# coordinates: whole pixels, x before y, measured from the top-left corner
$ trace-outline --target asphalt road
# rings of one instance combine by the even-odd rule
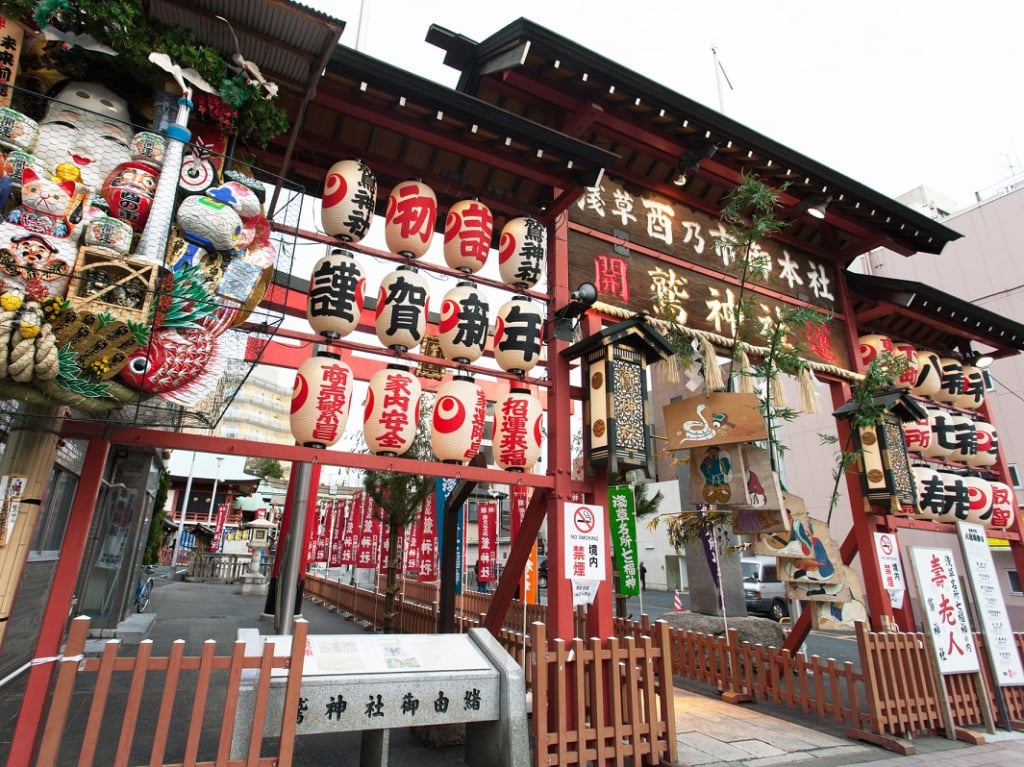
[[[840,663],[850,661],[858,667],[860,662],[854,632],[833,632],[811,631],[801,650],[809,656],[817,655],[823,658],[834,658]],[[644,613],[648,614],[653,621],[674,609],[674,592],[649,589],[642,593],[640,597],[630,597],[627,601],[627,613],[635,618]],[[684,609],[689,609],[689,595],[681,592],[680,597]]]

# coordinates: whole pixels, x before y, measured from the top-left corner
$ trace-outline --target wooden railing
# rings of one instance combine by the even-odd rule
[[[785,707],[848,727],[849,736],[867,740],[902,754],[913,753],[914,747],[905,737],[946,729],[941,716],[938,678],[930,669],[924,635],[915,633],[872,633],[861,627],[857,637],[861,653],[861,666],[739,641],[734,629],[725,636],[713,636],[667,627],[664,645],[671,675],[716,689],[724,699],[733,702],[757,701]],[[989,695],[989,706],[998,724],[1003,724],[997,704],[996,691],[983,662],[986,693],[962,674],[942,677],[943,692],[950,707],[956,736],[971,738],[962,728],[983,722],[983,695]],[[515,602],[497,639],[524,668],[529,690],[534,685],[533,636],[523,632],[522,606]],[[620,644],[630,637],[639,642],[662,631],[642,615],[640,621],[614,619],[614,633]],[[489,604],[490,596],[471,592],[458,601],[460,626],[476,625]],[[400,619],[417,626],[436,626],[436,602],[427,607],[406,601],[399,608]],[[1003,687],[1009,725],[1024,730],[1024,687]],[[345,588],[346,611],[359,607],[357,616],[372,623],[370,591]],[[332,590],[332,583],[307,579],[307,590],[317,594]],[[531,624],[545,621],[546,606],[528,605]],[[576,612],[576,635],[584,635],[585,614]],[[1015,635],[1018,653],[1024,658],[1024,634]],[[983,636],[976,635],[977,646],[985,652]],[[425,590],[421,599],[435,594],[434,590]]]
[[[274,643],[266,642],[261,657],[244,656],[245,642],[235,642],[231,656],[215,656],[216,642],[206,641],[200,656],[184,656],[185,641],[175,641],[169,657],[151,657],[152,641],[142,641],[134,657],[118,656],[119,642],[110,641],[99,658],[83,658],[90,619],[84,616],[73,620],[55,684],[36,762],[37,767],[70,764],[93,765],[99,753],[102,763],[116,765],[147,764],[155,767],[186,764],[201,767],[232,765],[250,767],[291,767],[307,627],[303,619],[295,622],[291,656],[274,657]],[[229,761],[238,698],[237,691],[245,669],[258,671],[257,697],[245,759]],[[289,669],[280,733],[273,754],[263,755],[263,731],[271,673],[276,667]],[[91,676],[91,703],[85,728],[72,728],[82,736],[71,737],[67,724],[73,698],[83,676]],[[219,733],[216,745],[201,742],[203,730],[214,725]],[[170,740],[185,748],[182,754],[167,755]],[[211,682],[215,675],[227,674],[227,686]],[[101,747],[101,737],[106,738],[107,747]],[[162,685],[157,695],[153,694],[156,685]],[[109,752],[115,737],[114,754]],[[172,724],[177,730],[171,739]]]
[[[531,652],[532,724],[535,747],[535,764],[561,766],[600,764],[631,765],[675,763],[677,756],[673,687],[667,652],[668,625],[659,621],[653,637],[600,640],[547,641],[545,624],[537,622],[531,626],[530,639]],[[548,648],[542,653],[535,648]]]

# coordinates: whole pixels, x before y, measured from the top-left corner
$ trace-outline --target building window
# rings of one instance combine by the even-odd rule
[[[1020,489],[1024,486],[1021,482],[1020,475],[1017,465],[1015,463],[1007,465],[1012,487],[1016,489]]]
[[[51,473],[51,478],[40,514],[40,518],[34,533],[29,553],[30,560],[55,559],[59,557],[65,531],[71,510],[78,479],[77,476],[56,466]]]
[[[1019,574],[1016,570],[1007,570],[1006,572],[1011,594],[1017,596],[1024,596],[1024,592],[1022,589]]]
[[[981,369],[984,385],[985,391],[995,391],[996,389],[995,383],[993,377],[988,369]]]

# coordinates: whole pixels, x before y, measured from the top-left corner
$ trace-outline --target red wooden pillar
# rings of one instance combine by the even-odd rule
[[[52,585],[35,650],[35,659],[54,658],[59,652],[67,618],[69,614],[75,585],[84,554],[109,451],[110,442],[94,437],[89,442]],[[10,765],[30,765],[52,676],[57,662],[43,662],[30,669],[8,759]]]
[[[570,345],[555,338],[548,329],[548,374],[552,384],[548,396],[547,424],[548,428],[548,470],[553,476],[553,488],[547,499],[548,539],[548,631],[551,639],[572,640],[574,633],[574,627],[571,585],[566,577],[564,513],[564,504],[570,500],[572,455],[571,450],[572,436],[570,418],[572,403],[570,388],[570,364],[560,353]],[[562,213],[548,229],[548,262],[549,288],[552,298],[548,314],[549,318],[570,301],[568,235],[568,216]]]

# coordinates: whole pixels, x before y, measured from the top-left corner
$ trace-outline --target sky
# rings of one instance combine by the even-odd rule
[[[453,88],[459,74],[443,64],[443,51],[424,41],[432,22],[479,42],[519,17],[525,17],[729,117],[892,198],[923,184],[965,206],[991,195],[1024,170],[1024,102],[1019,81],[1024,73],[1024,46],[1018,41],[1024,25],[1024,3],[995,0],[956,2],[949,0],[861,0],[855,3],[795,0],[726,1],[654,0],[643,2],[524,0],[514,3],[447,0],[307,0],[303,3],[347,22],[341,43]],[[715,68],[714,47],[725,76]]]

